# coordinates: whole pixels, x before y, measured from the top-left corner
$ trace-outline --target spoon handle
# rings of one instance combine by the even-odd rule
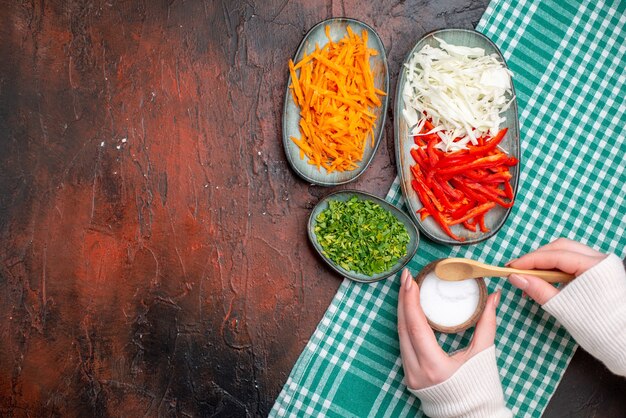
[[[571,274],[559,271],[545,270],[525,270],[503,267],[497,267],[492,269],[507,276],[511,274],[517,274],[530,275],[538,277],[550,283],[568,282],[572,280],[575,276]]]

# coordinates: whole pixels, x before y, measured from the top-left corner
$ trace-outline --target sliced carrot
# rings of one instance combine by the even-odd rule
[[[346,36],[333,43],[328,25],[324,30],[329,42],[321,48],[316,45],[315,50],[301,59],[298,63],[289,62],[289,70],[291,78],[291,95],[300,109],[301,120],[299,125],[301,138],[290,138],[299,147],[301,160],[306,155],[311,165],[315,165],[318,169],[325,168],[328,172],[339,171],[348,171],[358,168],[358,162],[362,160],[368,137],[371,137],[371,146],[375,144],[374,131],[376,116],[372,109],[382,104],[379,96],[386,94],[375,87],[373,74],[369,62],[369,57],[377,55],[376,51],[367,47],[367,34],[364,30],[360,37],[348,26]]]
[[[292,79],[293,80],[292,85],[292,90],[298,102],[300,102],[303,100],[302,91],[300,87],[299,82],[296,76],[294,65],[293,61],[290,58],[289,63],[289,68]]]

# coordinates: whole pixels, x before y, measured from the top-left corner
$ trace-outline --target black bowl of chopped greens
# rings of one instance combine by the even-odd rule
[[[419,241],[419,233],[414,223],[405,213],[393,205],[371,194],[354,190],[345,190],[330,194],[321,200],[312,210],[308,224],[308,236],[314,247],[331,268],[347,278],[360,282],[372,282],[384,279],[396,273],[406,265],[416,252]]]

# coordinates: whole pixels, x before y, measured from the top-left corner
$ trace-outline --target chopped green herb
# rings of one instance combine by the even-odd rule
[[[407,254],[407,246],[410,240],[406,227],[391,213],[376,203],[353,196],[347,201],[330,200],[328,208],[321,212],[316,219],[317,223],[314,229],[317,240],[323,249],[323,254],[340,266],[345,269],[368,275],[378,274],[390,269],[400,258]]]

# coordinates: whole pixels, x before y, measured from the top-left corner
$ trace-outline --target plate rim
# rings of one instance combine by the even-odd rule
[[[421,222],[413,208],[403,180],[402,161],[402,153],[400,148],[399,121],[403,117],[399,108],[402,95],[400,91],[405,65],[414,53],[418,45],[426,38],[444,32],[464,32],[483,39],[494,48],[506,69],[510,70],[507,62],[498,46],[488,37],[475,29],[459,28],[444,28],[432,30],[426,33],[417,40],[401,64],[396,83],[394,106],[394,143],[396,162],[396,168],[398,175],[402,194],[410,216],[421,233],[435,243],[450,246],[466,246],[480,243],[492,237],[501,230],[514,208],[518,191],[522,161],[521,150],[521,137],[517,97],[513,81],[511,81],[511,89],[514,100],[511,105],[515,118],[514,118],[517,129],[516,139],[519,154],[515,156],[518,160],[517,169],[514,175],[514,183],[513,194],[514,204],[506,210],[499,225],[486,233],[482,233],[478,237],[461,241],[457,241],[451,238],[443,239],[433,235]]]
[[[381,56],[385,73],[384,77],[385,91],[386,95],[381,100],[381,106],[380,129],[375,139],[375,143],[372,149],[372,154],[360,171],[354,176],[342,181],[326,181],[313,179],[301,171],[292,159],[287,147],[289,139],[286,130],[285,118],[289,101],[293,100],[289,91],[289,84],[292,76],[288,75],[284,98],[281,125],[282,123],[282,137],[283,149],[291,168],[299,177],[312,184],[320,186],[331,187],[346,184],[355,180],[361,176],[367,169],[373,160],[381,143],[387,116],[389,98],[390,94],[390,82],[387,56],[384,44],[376,31],[371,26],[366,23],[356,19],[345,17],[335,17],[326,19],[319,22],[310,28],[305,34],[299,44],[295,53],[290,59],[294,59],[300,55],[310,34],[320,26],[335,22],[346,22],[347,25],[351,22],[364,27],[373,34],[382,47]]]
[[[388,278],[394,275],[407,265],[413,258],[417,252],[420,242],[420,231],[415,224],[412,218],[408,215],[400,208],[384,199],[367,192],[354,189],[346,189],[330,193],[321,198],[311,210],[308,218],[307,227],[307,233],[309,241],[319,255],[330,268],[344,277],[357,282],[366,283],[374,283]],[[379,273],[371,279],[364,279],[353,275],[357,272],[348,271],[342,268],[320,252],[320,245],[314,235],[313,227],[316,222],[313,216],[319,206],[329,201],[336,195],[352,195],[363,196],[377,203],[382,202],[381,206],[385,209],[385,204],[393,208],[399,213],[406,218],[407,223],[399,219],[393,211],[391,213],[405,226],[410,225],[414,233],[415,239],[415,243],[414,248],[407,248],[407,254],[398,261],[398,266],[393,268],[387,272]],[[408,230],[409,236],[412,234]]]

